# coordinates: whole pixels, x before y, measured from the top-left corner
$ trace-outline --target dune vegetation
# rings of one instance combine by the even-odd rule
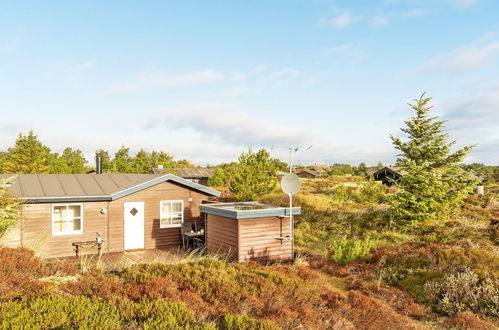
[[[391,221],[386,201],[393,189],[357,177],[334,176],[324,179],[304,180],[303,192],[296,196],[296,203],[302,207],[302,215],[297,217],[295,234],[298,253],[294,264],[231,263],[220,257],[195,254],[165,262],[159,261],[110,268],[97,259],[88,259],[85,263],[72,260],[42,260],[28,249],[0,249],[0,328],[56,328],[131,328],[282,329],[299,328],[368,329],[376,328],[395,329],[492,329],[498,326],[499,296],[499,263],[496,232],[493,227],[497,217],[497,202],[492,195],[468,197],[459,216],[439,224],[429,222],[408,229],[395,226]],[[262,198],[263,202],[286,205],[288,201],[282,194],[273,193]]]

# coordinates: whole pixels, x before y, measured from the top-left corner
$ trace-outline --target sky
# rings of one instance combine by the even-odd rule
[[[447,121],[446,128],[457,147],[478,144],[465,161],[499,165],[499,2],[494,0],[394,0],[330,1],[324,0],[242,1],[0,1],[0,150],[13,146],[18,133],[33,130],[46,145],[59,152],[68,146],[81,149],[90,160],[95,150],[102,148],[113,153],[124,144],[134,153],[140,149],[168,151],[178,159],[189,159],[200,165],[234,161],[247,147],[268,149],[272,156],[287,161],[289,148],[299,148],[292,155],[294,163],[309,164],[351,163],[394,164],[397,154],[388,135],[402,136],[399,129],[412,113],[407,103],[424,93],[433,98],[434,113]]]

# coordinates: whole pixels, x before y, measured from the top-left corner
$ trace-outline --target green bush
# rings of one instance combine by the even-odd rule
[[[370,250],[377,244],[369,239],[354,239],[343,236],[334,240],[331,244],[328,249],[328,257],[335,261],[340,265],[344,265],[352,261],[360,261],[358,260],[367,261],[371,259]]]
[[[363,185],[355,196],[356,201],[363,203],[382,203],[385,199],[385,186],[379,182],[378,182],[371,178]]]
[[[334,200],[341,202],[345,202],[349,200],[350,198],[349,193],[345,185],[341,184],[335,189],[332,196]]]
[[[219,328],[229,330],[271,330],[282,329],[271,322],[266,320],[262,321],[256,320],[246,315],[236,315],[227,314],[219,323]]]
[[[443,273],[439,272],[425,271],[416,271],[408,274],[401,280],[396,283],[396,286],[410,293],[415,297],[417,302],[423,303],[427,300],[427,296],[424,289],[424,285],[429,282],[439,280],[443,278]]]
[[[116,298],[115,301],[107,302],[82,296],[68,297],[48,296],[33,299],[7,302],[0,305],[0,328],[59,328],[63,329],[78,328],[113,329],[118,329],[125,326],[157,329],[161,328],[174,329],[196,328],[207,329],[215,329],[214,324],[197,321],[193,312],[186,309],[185,304],[167,302],[163,300],[132,302],[125,298]]]

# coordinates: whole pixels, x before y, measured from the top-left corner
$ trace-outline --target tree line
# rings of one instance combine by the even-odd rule
[[[29,131],[26,135],[20,133],[13,146],[6,151],[0,151],[0,173],[35,174],[71,174],[86,173],[94,169],[94,164],[90,165],[81,150],[70,147],[65,148],[62,153],[54,152],[47,146],[40,141],[38,137],[33,131]],[[167,152],[163,151],[156,151],[148,152],[143,149],[139,150],[135,155],[131,155],[129,148],[123,146],[111,156],[108,150],[99,149],[94,153],[102,157],[102,166],[104,172],[118,173],[150,173],[152,168],[157,168],[160,164],[165,168],[196,167],[189,160],[174,160],[173,156]]]

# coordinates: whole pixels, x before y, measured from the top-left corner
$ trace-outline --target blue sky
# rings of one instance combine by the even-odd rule
[[[364,1],[289,0],[285,1],[81,1],[2,1],[0,7],[0,149],[13,145],[17,133],[33,129],[42,141],[58,152],[67,146],[80,147],[90,160],[95,149],[104,148],[113,152],[124,144],[134,152],[141,148],[167,151],[179,158],[188,158],[201,165],[232,161],[247,147],[270,149],[273,156],[287,161],[288,147],[303,147],[293,156],[298,163],[394,163],[396,153],[389,140],[411,113],[406,104],[424,92],[433,98],[435,113],[449,120],[447,128],[459,145],[479,143],[467,160],[499,164],[499,2],[491,0],[378,0]]]

